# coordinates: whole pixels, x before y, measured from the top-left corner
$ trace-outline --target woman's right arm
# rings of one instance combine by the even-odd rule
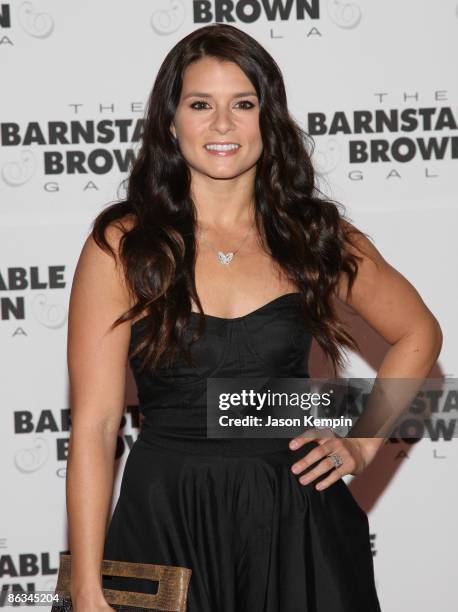
[[[71,593],[75,612],[87,612],[112,609],[106,602],[103,595],[100,570],[113,487],[114,463],[117,436],[125,404],[125,381],[128,345],[130,336],[130,321],[121,324],[113,330],[109,329],[111,323],[131,306],[118,256],[120,230],[110,226],[107,230],[106,237],[116,253],[116,264],[113,257],[99,248],[91,236],[87,238],[78,261],[72,285],[69,310],[67,355],[70,383],[71,429],[67,467],[66,493],[71,559]]]

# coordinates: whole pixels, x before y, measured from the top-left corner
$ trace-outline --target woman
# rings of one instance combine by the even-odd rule
[[[385,261],[369,240],[341,215],[336,204],[318,196],[305,134],[289,115],[282,76],[274,60],[253,38],[231,26],[216,24],[193,31],[170,51],[159,70],[149,102],[141,148],[129,178],[127,198],[100,212],[80,256],[71,293],[69,329],[69,365],[72,394],[72,421],[67,486],[72,568],[72,595],[77,612],[110,609],[103,597],[98,568],[102,558],[191,567],[188,603],[190,612],[376,612],[380,609],[375,588],[366,514],[354,500],[341,476],[360,473],[374,458],[384,438],[320,438],[306,442],[303,437],[274,439],[210,439],[205,436],[205,394],[207,377],[308,377],[308,353],[313,336],[336,368],[342,365],[342,347],[358,347],[335,314],[337,300],[356,311],[391,344],[379,371],[380,378],[425,378],[438,356],[442,344],[439,324],[410,283]],[[112,485],[115,444],[124,407],[125,367],[128,356],[137,384],[144,424],[126,462],[119,500],[105,536]]]

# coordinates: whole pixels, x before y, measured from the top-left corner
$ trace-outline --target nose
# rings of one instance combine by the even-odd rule
[[[233,123],[231,115],[229,110],[225,108],[219,108],[221,109],[216,109],[211,126],[211,128],[221,133],[225,133],[234,128]]]

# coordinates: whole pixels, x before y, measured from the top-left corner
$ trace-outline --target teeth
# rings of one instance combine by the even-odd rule
[[[205,145],[205,148],[209,150],[223,151],[227,151],[239,148],[240,145],[231,143],[232,144],[213,144]]]

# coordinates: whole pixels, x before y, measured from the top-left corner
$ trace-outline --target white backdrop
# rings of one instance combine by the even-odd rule
[[[136,143],[136,129],[157,70],[167,51],[184,35],[210,21],[227,20],[251,34],[271,52],[284,73],[292,114],[316,139],[315,160],[324,192],[345,204],[353,223],[371,235],[383,256],[414,284],[444,330],[444,346],[431,377],[458,377],[456,263],[458,139],[458,85],[456,75],[458,8],[456,0],[355,1],[325,0],[204,0],[138,0],[134,3],[79,0],[18,0],[0,4],[1,125],[0,140],[0,307],[1,375],[0,448],[2,495],[0,525],[0,606],[11,590],[53,590],[60,551],[67,550],[65,507],[65,471],[69,411],[66,354],[66,330],[69,293],[77,258],[94,215],[115,197]],[[429,612],[433,605],[438,612],[456,611],[457,525],[456,440],[423,440],[414,444],[390,442],[365,473],[351,482],[352,491],[369,516],[378,589],[383,612]],[[365,348],[365,360],[351,353],[347,376],[374,377],[387,346],[363,321],[355,321],[353,331]],[[130,376],[126,400],[126,418],[120,433],[114,505],[127,452],[139,431],[135,389]],[[311,376],[319,376],[323,366],[316,345],[312,351]],[[390,129],[376,122],[376,112],[392,117]],[[85,127],[88,138],[70,132]],[[367,128],[357,127],[364,111]]]

